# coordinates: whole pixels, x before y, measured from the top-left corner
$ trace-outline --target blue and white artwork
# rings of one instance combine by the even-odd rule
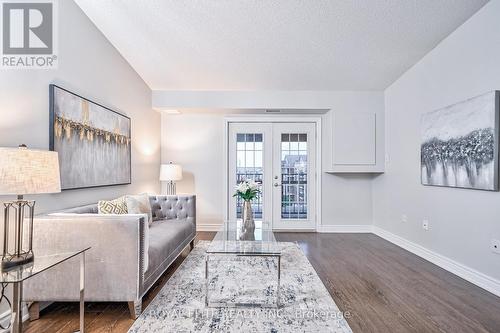
[[[439,110],[424,114],[422,118],[421,165],[421,180],[423,185],[443,186],[498,191],[498,136],[499,106],[499,92],[493,91],[447,107]]]

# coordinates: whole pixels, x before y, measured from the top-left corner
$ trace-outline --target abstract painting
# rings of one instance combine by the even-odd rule
[[[50,150],[59,152],[59,158],[61,177],[61,186],[63,190],[115,185],[131,184],[131,122],[130,118],[60,87],[55,85],[50,85]]]
[[[493,91],[447,107],[422,115],[421,167],[421,180],[423,185],[445,186],[496,191],[498,190],[498,156],[499,106],[499,91]]]

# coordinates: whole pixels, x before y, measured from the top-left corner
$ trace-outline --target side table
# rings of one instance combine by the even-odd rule
[[[85,253],[91,248],[89,247],[76,251],[40,256],[34,256],[34,262],[17,267],[11,268],[5,271],[0,271],[0,282],[2,286],[2,293],[1,298],[6,298],[5,291],[7,284],[13,284],[13,297],[11,305],[11,318],[10,327],[12,333],[22,333],[22,304],[23,282],[28,279],[53,267],[79,255],[80,257],[80,279],[79,283],[80,295],[80,330],[76,332],[84,333],[84,298],[85,276]]]

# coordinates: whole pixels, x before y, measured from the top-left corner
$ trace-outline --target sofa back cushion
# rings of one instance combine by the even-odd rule
[[[150,200],[152,211],[153,221],[177,219],[187,220],[194,223],[196,212],[196,204],[194,195],[159,195],[157,196],[150,196]]]
[[[148,218],[148,224],[150,227],[153,221],[151,206],[148,193],[137,195],[126,195],[126,202],[127,210],[129,214],[147,214]]]

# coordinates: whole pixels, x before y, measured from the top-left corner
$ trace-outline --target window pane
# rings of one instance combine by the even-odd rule
[[[236,172],[236,182],[239,183],[245,180],[253,180],[259,183],[262,183],[263,176],[262,157],[263,159],[262,142],[263,137],[261,133],[249,133],[243,134],[239,133],[237,136],[237,144],[236,161],[237,165]],[[262,219],[262,197],[260,195],[252,201],[252,206],[255,219]],[[237,197],[236,202],[236,210],[237,218],[242,218],[242,214],[243,200]],[[254,141],[257,141],[257,147],[255,147]]]
[[[282,134],[281,155],[282,185],[282,194],[281,217],[285,219],[307,219],[307,171],[308,167],[307,162],[307,134],[292,133],[290,134]]]
[[[260,151],[256,151],[255,154],[255,167],[257,168],[261,168],[263,167],[262,162],[262,152]]]
[[[253,150],[249,151],[247,149],[246,154],[246,160],[245,162],[247,167],[254,167],[254,154]]]
[[[244,167],[245,163],[245,155],[244,151],[237,151],[237,167]]]

